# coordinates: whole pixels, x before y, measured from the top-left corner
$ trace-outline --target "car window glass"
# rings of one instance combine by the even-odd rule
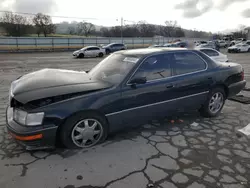
[[[136,64],[139,61],[140,57],[134,56],[126,56],[122,54],[112,54],[103,60],[89,72],[89,75],[94,79],[96,79],[106,81],[116,85],[120,83],[127,75]]]
[[[91,47],[89,48],[87,48],[86,51],[92,51],[94,49]]]
[[[148,81],[165,78],[172,76],[171,63],[173,60],[173,54],[162,54],[160,55],[155,55],[148,58],[144,61],[142,65],[140,65],[140,66],[133,77],[134,78],[146,77],[147,82]]]
[[[178,52],[174,53],[175,58],[174,75],[180,75],[188,73],[190,73],[198,71],[203,70],[206,68],[206,64],[199,56],[194,53],[190,52]]]
[[[200,50],[209,56],[219,56],[219,53],[213,50],[206,49],[202,49],[204,50]]]
[[[93,47],[92,50],[99,50],[99,48],[97,47]]]

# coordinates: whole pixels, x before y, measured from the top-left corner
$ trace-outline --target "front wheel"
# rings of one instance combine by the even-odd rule
[[[83,53],[79,54],[78,58],[79,57],[80,58],[84,58],[84,54]]]
[[[106,49],[106,53],[108,56],[111,52],[109,49]]]
[[[201,115],[205,117],[214,117],[219,115],[224,105],[226,96],[225,93],[224,89],[220,88],[216,88],[211,91],[210,91],[207,99],[200,111],[201,111]]]
[[[65,147],[70,148],[68,149],[81,148],[88,148],[98,144],[98,143],[102,142],[107,138],[108,130],[108,125],[106,119],[101,116],[94,113],[90,113],[86,112],[84,113],[80,113],[73,116],[66,120],[66,121],[62,126],[61,130],[60,131],[60,136],[61,140]]]

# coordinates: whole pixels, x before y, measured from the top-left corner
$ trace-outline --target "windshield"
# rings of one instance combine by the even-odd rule
[[[126,76],[139,60],[139,57],[133,56],[128,56],[120,54],[113,54],[109,56],[102,61],[89,72],[90,76],[94,79],[103,80],[111,83],[115,85],[118,85]]]
[[[79,50],[86,50],[88,48],[86,47],[83,48]]]

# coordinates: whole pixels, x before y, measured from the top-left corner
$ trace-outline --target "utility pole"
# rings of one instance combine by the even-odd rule
[[[121,40],[123,44],[123,17],[121,17]]]

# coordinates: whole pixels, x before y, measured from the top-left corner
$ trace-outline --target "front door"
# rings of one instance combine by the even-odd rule
[[[92,57],[93,55],[93,49],[94,48],[90,47],[85,50],[85,54],[83,54],[87,57]]]
[[[122,102],[123,112],[121,118],[124,124],[124,125],[131,126],[131,122],[134,122],[135,125],[145,122],[153,118],[156,118],[168,115],[167,113],[173,108],[175,101],[170,100],[174,98],[176,94],[173,88],[172,81],[172,63],[171,54],[166,53],[163,54],[151,56],[144,60],[144,61],[135,72],[128,81],[122,88]],[[138,84],[131,84],[132,80],[146,78],[146,83]]]

